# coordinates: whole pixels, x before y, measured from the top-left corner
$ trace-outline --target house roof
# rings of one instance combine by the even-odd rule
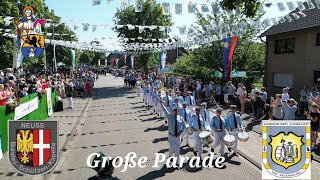
[[[288,32],[290,32],[305,29],[320,26],[320,9],[314,8],[316,9],[308,9],[303,11],[306,15],[306,17],[302,17],[296,20],[295,19],[291,17],[293,19],[291,22],[285,21],[284,23],[280,23],[271,27],[261,34],[259,37],[262,37],[277,34]],[[296,12],[296,9],[295,11],[292,12]]]

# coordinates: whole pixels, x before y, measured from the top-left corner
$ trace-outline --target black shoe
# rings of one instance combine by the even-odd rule
[[[194,156],[197,156],[197,152],[195,151],[193,151]]]
[[[238,154],[237,153],[233,153],[233,156],[238,156]]]
[[[231,152],[231,148],[228,148],[228,151]]]
[[[190,145],[188,144],[185,145],[188,147],[190,147]]]
[[[214,153],[214,148],[211,148],[211,152]]]
[[[165,121],[165,124],[167,124],[167,121]]]

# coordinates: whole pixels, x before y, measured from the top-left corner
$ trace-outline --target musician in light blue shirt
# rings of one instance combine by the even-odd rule
[[[183,97],[182,95],[181,97],[181,92],[179,91],[175,92],[177,93],[177,96],[175,97],[179,98],[179,100],[181,104],[185,102],[184,98]]]
[[[173,102],[170,106],[171,107],[171,111],[172,113],[172,109],[176,107],[179,107],[177,108],[182,109],[182,105],[179,103],[179,99],[177,98],[175,98]]]
[[[178,113],[179,108],[177,107],[174,108],[172,113],[170,114],[166,108],[163,104],[163,102],[161,99],[160,103],[165,116],[168,120],[168,134],[169,132],[168,138],[170,147],[169,150],[169,156],[172,156],[174,152],[175,153],[175,157],[177,157],[177,165],[179,169],[180,163],[179,159],[180,154],[181,138],[181,134],[185,131],[186,125],[184,120],[183,119]]]
[[[235,142],[232,148],[233,150],[233,155],[236,156],[237,156],[237,152],[238,138],[238,133],[243,131],[243,127],[242,122],[240,115],[236,113],[237,107],[236,105],[230,105],[231,111],[228,115],[227,114],[226,121],[227,125],[229,134],[233,135],[235,138]],[[228,149],[231,153],[231,148],[229,148]]]
[[[179,115],[184,119],[187,124],[188,124],[190,119],[192,115],[191,111],[187,109],[187,104],[186,102],[182,104],[182,108],[179,111]],[[186,135],[186,144],[189,148],[190,147],[189,142],[189,133],[188,135],[187,131],[184,131],[182,134],[182,142],[183,140],[183,139]]]
[[[209,111],[207,107],[207,103],[205,102],[204,102],[201,104],[202,108],[200,112],[201,117],[203,118],[206,124],[206,125],[210,125],[210,115]]]
[[[216,108],[216,116],[213,117],[210,123],[210,128],[212,129],[215,139],[214,143],[213,143],[211,148],[211,152],[214,152],[214,149],[218,146],[220,145],[220,149],[219,154],[220,152],[221,156],[224,156],[224,148],[225,144],[223,140],[223,139],[226,134],[227,125],[225,119],[221,116],[222,110],[222,108],[218,108],[217,110]]]
[[[195,108],[196,114],[191,117],[190,120],[190,128],[191,128],[193,132],[193,136],[195,141],[194,152],[193,152],[195,156],[197,156],[201,158],[203,150],[203,146],[200,139],[199,135],[201,132],[201,131],[205,129],[205,123],[204,119],[200,116],[200,112],[201,108],[199,107],[197,107]]]
[[[166,95],[162,97],[162,99],[164,102],[165,107],[167,107],[167,108],[171,106],[172,104],[172,97],[170,96],[168,91],[166,91],[165,94]]]
[[[192,96],[192,92],[190,91],[186,92],[189,94],[185,97],[185,103],[186,101],[189,105],[194,106],[196,103],[194,97]]]

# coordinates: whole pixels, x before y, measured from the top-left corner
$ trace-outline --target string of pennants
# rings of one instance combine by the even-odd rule
[[[223,12],[222,8],[220,7],[219,2],[218,0],[217,0],[209,5],[207,4],[200,4],[194,3],[189,1],[188,3],[173,3],[165,2],[161,3],[161,5],[163,9],[164,14],[170,14],[170,4],[173,4],[174,9],[174,13],[178,15],[182,15],[183,11],[183,4],[187,4],[187,8],[186,12],[191,13],[195,13],[197,9],[199,11],[197,12],[207,13],[211,12],[210,11],[209,7],[211,6],[212,12],[215,14],[219,14]],[[315,0],[315,4],[310,0],[306,0],[307,6],[303,5],[303,1],[278,2],[276,2],[276,6],[277,6],[279,11],[282,12],[288,9],[289,11],[293,11],[297,8],[301,11],[308,9],[320,8],[320,2],[319,0]],[[134,7],[135,5],[135,12],[142,12],[143,10],[143,4],[144,0],[134,0],[135,2]],[[125,7],[129,6],[129,0],[121,0],[121,7]],[[100,5],[102,4],[102,0],[92,0],[92,4],[93,6]],[[149,2],[153,5],[157,5],[156,0],[153,0]],[[106,0],[106,3],[108,4],[113,1],[111,0]],[[263,11],[263,5],[260,10],[260,13],[264,12]]]

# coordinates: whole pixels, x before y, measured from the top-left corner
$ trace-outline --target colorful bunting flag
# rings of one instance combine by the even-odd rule
[[[162,4],[163,14],[168,15],[170,14],[170,4],[166,2],[163,2]]]
[[[188,3],[188,13],[195,13],[195,4],[191,3]]]
[[[143,0],[135,0],[135,12],[142,12],[143,10]]]
[[[92,32],[93,32],[97,29],[97,25],[92,25]]]
[[[301,11],[305,10],[305,7],[302,1],[298,1],[297,3],[298,5],[298,9]]]
[[[92,0],[92,5],[100,5],[101,4],[101,0]]]
[[[121,0],[121,6],[124,7],[128,6],[128,0]]]
[[[286,9],[283,3],[279,2],[280,3],[277,3],[278,8],[280,12],[287,10]]]
[[[308,9],[315,9],[315,6],[311,0],[307,0],[306,2],[308,6]]]
[[[209,11],[209,9],[206,4],[202,4],[201,7],[202,12],[204,13],[208,13]]]
[[[221,12],[219,4],[217,2],[210,4],[212,5],[212,9],[214,14],[220,14]]]
[[[90,24],[86,23],[83,23],[83,31],[88,31]]]
[[[176,4],[175,5],[175,14],[180,15],[182,15],[182,4],[178,3]]]
[[[296,7],[293,2],[286,2],[286,3],[288,7],[289,11],[292,11],[296,9]]]

